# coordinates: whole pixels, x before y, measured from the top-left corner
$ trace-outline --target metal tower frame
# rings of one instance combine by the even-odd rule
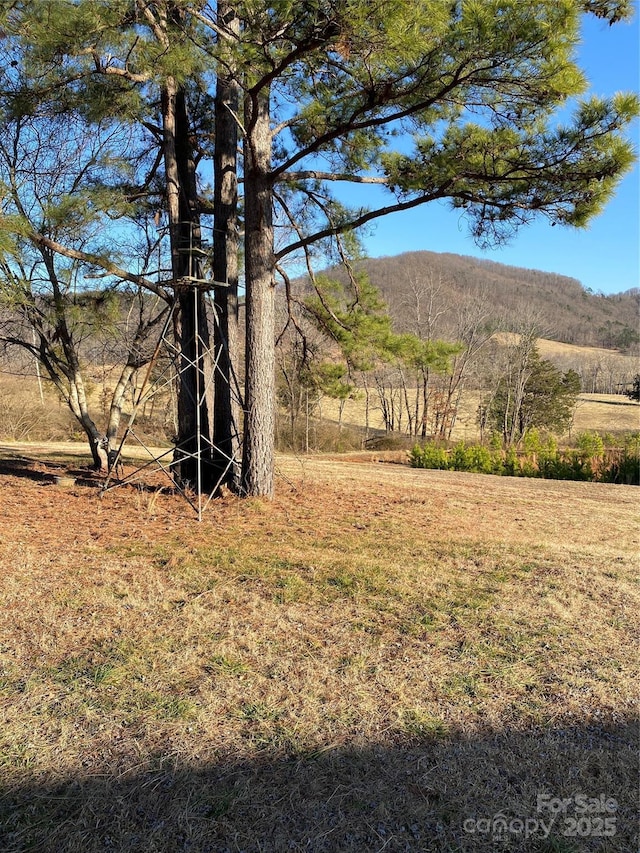
[[[208,256],[206,250],[190,246],[183,251],[189,254],[188,274],[178,281],[171,279],[161,282],[175,289],[179,286],[190,291],[194,301],[194,335],[190,342],[194,344],[195,357],[189,358],[172,340],[172,323],[177,303],[177,295],[173,300],[140,388],[135,396],[129,420],[116,450],[112,452],[107,477],[102,487],[102,493],[140,480],[149,469],[160,470],[195,511],[200,522],[204,511],[232,468],[240,471],[242,442],[239,428],[232,413],[232,456],[201,434],[200,411],[220,364],[223,353],[228,356],[228,342],[222,333],[219,316],[214,301],[210,298],[205,301],[211,308],[220,343],[216,351],[202,339],[199,295],[204,291],[209,298],[213,288],[229,287],[227,283],[204,279],[201,274],[201,259]],[[183,373],[195,368],[196,388],[190,399],[196,413],[196,450],[190,450],[184,446],[186,442],[178,443],[158,455],[136,434],[134,427],[138,411],[155,396],[175,383]],[[130,438],[147,452],[149,458],[122,479],[116,477],[125,445]],[[204,493],[202,487],[202,465],[204,453],[214,450],[224,462],[224,467],[212,489]],[[196,483],[195,494],[181,482],[175,471],[186,457],[194,459],[196,464]],[[232,364],[229,378],[225,377],[231,386],[231,394],[237,410],[242,410],[243,402],[239,383]],[[163,353],[169,356],[168,363],[156,378],[152,375]],[[203,384],[201,366],[205,358],[210,359],[211,371]],[[186,440],[191,443],[193,435]]]

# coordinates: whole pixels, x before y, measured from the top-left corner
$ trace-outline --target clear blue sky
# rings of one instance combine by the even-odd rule
[[[443,204],[430,204],[416,210],[393,215],[378,221],[373,232],[364,244],[371,257],[399,254],[406,251],[425,250],[483,257],[502,263],[558,273],[578,279],[584,287],[610,294],[640,286],[640,171],[636,163],[635,169],[627,176],[605,211],[585,230],[551,227],[545,219],[523,229],[507,247],[485,252],[480,250],[469,236],[465,221]],[[610,95],[617,91],[638,91],[640,84],[640,15],[637,9],[633,23],[609,26],[590,15],[585,17],[579,63],[588,76],[593,94]],[[633,131],[636,149],[640,149],[639,125],[636,121]]]

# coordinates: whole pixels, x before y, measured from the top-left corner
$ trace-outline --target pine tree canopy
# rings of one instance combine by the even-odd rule
[[[238,256],[243,256],[246,293],[243,491],[249,495],[273,493],[273,455],[275,280],[287,275],[283,262],[304,257],[308,264],[336,249],[344,256],[354,231],[383,216],[437,200],[446,201],[466,214],[472,234],[480,244],[500,244],[535,217],[545,216],[552,224],[584,226],[601,210],[635,159],[627,128],[639,112],[638,96],[629,92],[603,99],[588,94],[589,84],[577,63],[581,16],[589,13],[613,24],[632,15],[630,0],[287,0],[4,0],[0,5],[0,122],[7,129],[28,118],[39,121],[43,137],[51,117],[78,117],[97,132],[128,128],[127,142],[116,155],[123,181],[108,184],[124,196],[119,204],[112,193],[94,194],[92,203],[110,207],[106,215],[142,224],[164,215],[170,244],[171,276],[180,305],[181,329],[188,328],[190,307],[179,294],[185,279],[185,247],[201,234],[201,215],[214,213],[213,281],[237,282]],[[132,273],[102,257],[53,242],[31,225],[25,232],[31,242],[132,280]],[[1,211],[24,232],[24,218],[10,190]],[[189,399],[186,384],[178,406],[182,434],[193,432],[192,415],[180,401]],[[367,207],[345,202],[345,186],[370,192]],[[217,425],[226,430],[225,447],[233,441],[227,413]],[[235,297],[217,299],[225,317]],[[13,178],[5,172],[0,178],[9,187]],[[79,208],[66,208],[72,220]]]
[[[270,118],[267,172],[278,226],[291,235],[277,244],[276,258],[392,212],[444,198],[467,212],[472,232],[480,243],[502,242],[535,216],[544,215],[553,222],[581,226],[600,211],[633,161],[634,152],[623,131],[638,111],[638,98],[628,93],[605,99],[583,96],[589,85],[576,63],[580,18],[587,11],[613,22],[629,17],[631,3],[602,0],[466,0],[462,2],[385,0],[243,1],[223,4],[169,0],[152,4],[142,0],[113,2],[42,0],[4,3],[4,52],[14,57],[3,72],[6,110],[25,111],[48,102],[50,109],[82,111],[92,121],[138,122],[149,145],[159,142],[158,110],[161,90],[169,76],[187,89],[194,142],[205,159],[213,141],[211,95],[216,75],[232,73],[251,105],[265,100]],[[377,194],[370,207],[351,209],[335,199],[331,187],[339,182],[387,188],[386,203]],[[250,138],[255,111],[248,117],[235,115],[245,141]],[[569,103],[575,103],[574,116],[558,124],[555,114]],[[236,30],[226,26],[224,12],[241,24]]]

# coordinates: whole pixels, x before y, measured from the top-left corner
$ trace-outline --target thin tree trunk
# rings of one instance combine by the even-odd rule
[[[115,438],[119,428],[125,397],[127,392],[132,384],[132,380],[136,370],[135,366],[129,363],[125,366],[121,372],[112,395],[111,403],[109,409],[109,416],[106,433],[107,438],[111,443]]]
[[[399,374],[405,410],[406,410],[408,422],[406,431],[410,436],[412,433],[413,425],[411,404],[409,400],[408,389],[405,375],[403,369],[399,367]]]
[[[422,421],[421,438],[426,439],[427,435],[427,431],[429,411],[428,412],[429,404],[428,394],[429,392],[429,371],[423,368],[422,371],[423,386],[422,384],[423,394],[423,409],[421,423]]]

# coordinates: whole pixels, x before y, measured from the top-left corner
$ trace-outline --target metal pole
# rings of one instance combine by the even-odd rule
[[[198,288],[196,284],[193,286],[194,300],[194,320],[196,375],[196,446],[198,516],[198,521],[202,522],[202,481],[201,458],[201,406],[200,369],[201,365],[200,346],[198,305]]]

